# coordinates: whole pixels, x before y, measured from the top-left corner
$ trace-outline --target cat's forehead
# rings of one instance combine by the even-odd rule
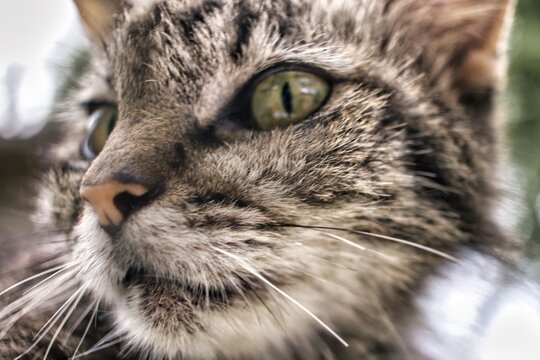
[[[145,98],[146,105],[149,98],[156,97],[156,102],[164,102],[170,95],[192,104],[202,96],[211,97],[203,102],[216,104],[221,99],[227,98],[227,91],[234,92],[255,74],[276,64],[288,62],[311,64],[333,73],[340,72],[347,77],[362,61],[363,52],[358,43],[348,49],[345,44],[355,41],[352,32],[338,41],[339,35],[345,33],[324,28],[334,26],[328,21],[321,21],[321,17],[337,16],[344,7],[335,2],[319,1],[314,2],[270,0],[217,1],[213,0],[176,1],[146,1],[135,4],[125,15],[108,46],[108,56],[116,89],[124,100],[128,97]],[[218,95],[215,91],[205,92],[205,89],[222,89]],[[335,5],[325,7],[330,3]]]
[[[317,0],[313,1],[256,0],[227,1],[205,0],[185,1],[170,0],[166,1],[137,1],[130,9],[125,12],[109,53],[115,59],[122,58],[122,55],[136,55],[141,62],[165,57],[167,62],[176,61],[187,67],[194,66],[212,68],[217,64],[222,64],[254,61],[254,57],[270,57],[275,48],[297,48],[302,45],[307,49],[314,44],[356,43],[358,39],[354,36],[356,28],[370,26],[358,18],[368,18],[367,14],[375,8],[336,1]],[[318,53],[318,58],[324,58],[325,54]],[[363,37],[368,38],[364,30]]]

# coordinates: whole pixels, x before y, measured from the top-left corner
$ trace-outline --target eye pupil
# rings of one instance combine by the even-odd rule
[[[323,78],[315,73],[297,70],[285,70],[287,71],[273,72],[260,81],[255,88],[251,100],[251,113],[253,124],[257,129],[265,131],[280,128],[284,128],[293,125],[305,120],[321,108],[329,97],[331,90],[330,84]]]
[[[293,105],[291,89],[289,82],[286,82],[282,89],[281,98],[283,106],[283,107],[284,108],[290,117],[293,112]]]

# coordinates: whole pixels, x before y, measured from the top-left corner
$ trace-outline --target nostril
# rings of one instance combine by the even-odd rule
[[[127,191],[125,191],[120,193],[114,197],[113,202],[115,206],[123,215],[124,219],[134,212],[148,205],[158,192],[154,191],[149,191],[139,196],[133,194]]]
[[[150,192],[147,187],[137,183],[124,183],[114,180],[112,180],[102,184],[89,186],[82,186],[80,191],[81,197],[90,203],[99,219],[101,225],[106,227],[117,226],[124,222],[127,216],[135,211],[148,204],[156,194],[156,192]]]

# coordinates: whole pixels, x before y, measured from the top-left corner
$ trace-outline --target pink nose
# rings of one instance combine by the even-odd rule
[[[126,202],[125,197],[119,197],[119,195],[126,194],[131,199],[135,199],[147,194],[149,190],[144,185],[133,183],[123,183],[115,180],[111,180],[103,184],[88,186],[83,186],[80,190],[81,197],[90,203],[98,217],[101,225],[106,227],[119,226],[125,219],[127,215],[122,208],[126,208],[130,206],[120,206],[120,202]]]

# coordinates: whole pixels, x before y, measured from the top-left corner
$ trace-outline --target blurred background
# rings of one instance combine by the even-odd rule
[[[46,121],[54,101],[62,91],[61,85],[70,74],[70,58],[76,56],[77,50],[85,41],[78,23],[77,16],[70,0],[18,0],[14,1],[0,1],[0,241],[23,235],[31,230],[27,216],[35,198],[32,182],[41,174],[38,158],[41,148],[54,139],[54,129]],[[509,212],[501,215],[515,230],[527,245],[527,261],[523,263],[524,269],[535,282],[540,279],[540,0],[519,0],[511,47],[511,59],[507,105],[510,119],[505,128],[511,158],[508,173],[509,192],[513,208],[517,204],[517,219],[505,219]],[[536,334],[540,336],[540,312],[536,312],[537,320]],[[536,342],[534,356],[526,359],[539,359],[540,350]]]
[[[80,28],[74,6],[70,0],[19,0],[15,1],[0,1],[0,237],[0,241],[30,231],[27,215],[34,199],[33,181],[41,174],[38,158],[41,148],[54,139],[55,131],[46,123],[53,104],[66,77],[70,72],[70,60],[85,41]]]
[[[524,200],[524,209],[519,226],[518,232],[529,245],[529,255],[533,258],[540,258],[540,1],[534,0],[518,0],[517,19],[515,23],[511,52],[509,99],[510,121],[507,127],[508,138],[512,159],[518,174],[519,184],[523,188]]]

